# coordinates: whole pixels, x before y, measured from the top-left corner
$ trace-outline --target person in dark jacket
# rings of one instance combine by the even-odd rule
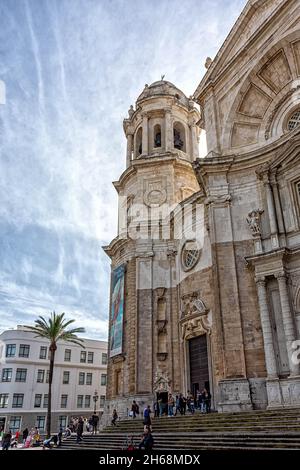
[[[11,431],[10,431],[6,433],[5,433],[2,440],[2,450],[8,450],[10,446],[12,437]]]
[[[83,441],[82,435],[83,433],[83,427],[84,423],[82,418],[81,416],[78,422],[77,429],[76,434],[77,432],[77,436],[76,443],[81,443],[79,442]]]
[[[58,441],[58,447],[60,447],[62,443],[63,432],[63,428],[61,425],[59,428],[59,431],[57,435]]]
[[[26,440],[28,436],[29,432],[28,428],[25,428],[22,434],[23,444],[25,445]]]
[[[133,400],[131,411],[132,411],[132,417],[135,418],[136,418],[136,415],[139,414],[139,407],[135,400]]]
[[[118,415],[116,409],[114,409],[113,412],[111,423],[112,425],[116,425],[116,420],[118,419]]]
[[[147,451],[151,451],[154,445],[154,440],[150,430],[148,429],[146,429],[146,430],[139,445],[139,450],[143,449]]]

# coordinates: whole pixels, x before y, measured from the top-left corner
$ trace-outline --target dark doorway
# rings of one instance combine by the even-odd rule
[[[4,417],[0,417],[0,430],[4,430],[5,428],[6,418]]]
[[[159,405],[160,409],[160,414],[164,414],[167,415],[168,413],[168,392],[157,392],[157,401]]]
[[[189,352],[190,374],[191,392],[195,395],[198,390],[202,391],[205,387],[208,391],[210,390],[209,381],[208,353],[207,348],[207,335],[203,335],[189,340]]]

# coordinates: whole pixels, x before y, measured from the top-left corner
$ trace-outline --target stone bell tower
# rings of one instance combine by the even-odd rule
[[[119,194],[119,223],[118,236],[104,249],[110,258],[112,267],[109,336],[109,353],[106,413],[110,414],[115,406],[121,414],[130,408],[133,398],[142,403],[152,403],[158,391],[175,393],[180,391],[181,375],[178,331],[179,311],[177,296],[176,261],[177,242],[174,238],[170,220],[171,212],[185,199],[199,191],[199,186],[192,165],[198,154],[199,121],[200,115],[193,102],[171,83],[166,81],[158,81],[144,88],[137,100],[135,108],[131,106],[123,125],[127,141],[126,169],[114,185]]]

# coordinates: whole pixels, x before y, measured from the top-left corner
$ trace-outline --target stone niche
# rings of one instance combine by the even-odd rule
[[[156,318],[157,340],[157,359],[160,361],[165,361],[168,355],[167,346],[167,311],[166,288],[158,288],[156,291],[157,298],[156,309]]]

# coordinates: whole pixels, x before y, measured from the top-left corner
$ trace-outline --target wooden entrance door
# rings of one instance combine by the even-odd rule
[[[209,389],[209,371],[208,362],[207,339],[207,335],[202,335],[197,337],[196,337],[189,340],[189,353],[190,375],[191,391],[194,395],[199,388],[200,392],[204,388]]]

